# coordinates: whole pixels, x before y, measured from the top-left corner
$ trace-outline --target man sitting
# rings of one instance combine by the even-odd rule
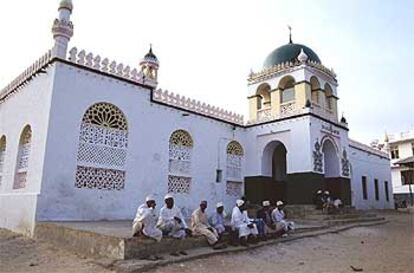
[[[270,201],[266,201],[268,200],[262,202],[262,208],[257,211],[257,218],[261,220],[261,223],[263,223],[263,229],[262,233],[265,237],[266,239],[266,235],[274,232],[276,228],[276,226],[273,221],[271,215],[272,211],[270,205]],[[261,233],[259,229],[259,234]]]
[[[167,194],[164,199],[165,205],[161,208],[157,226],[162,232],[164,235],[172,237],[178,239],[184,239],[187,234],[191,235],[191,230],[189,230],[180,209],[174,206],[174,199],[171,194]]]
[[[200,207],[193,212],[191,218],[191,227],[194,235],[202,235],[206,237],[208,242],[211,247],[212,245],[214,249],[219,249],[223,247],[217,244],[218,242],[219,236],[217,232],[214,228],[210,226],[208,222],[208,218],[206,212],[207,205],[207,201],[201,201],[200,206]]]
[[[281,231],[283,234],[283,236],[287,236],[287,234],[290,230],[294,230],[294,223],[290,221],[286,221],[286,215],[284,211],[284,204],[282,201],[278,201],[277,200],[276,207],[272,212],[272,220],[276,223],[276,227],[277,231]]]
[[[232,212],[231,223],[233,231],[237,231],[242,245],[247,246],[247,240],[249,236],[250,235],[254,237],[255,240],[259,232],[258,231],[256,225],[253,223],[251,219],[249,219],[247,213],[246,208],[244,205],[245,202],[242,200],[237,200],[236,202],[236,206],[234,207]]]
[[[153,239],[159,242],[162,238],[162,234],[161,230],[156,227],[157,220],[157,216],[155,210],[156,203],[154,197],[150,195],[146,197],[146,202],[138,207],[135,218],[133,222],[133,236],[137,236],[141,233],[145,236]]]
[[[222,202],[220,202],[216,204],[216,210],[213,214],[210,220],[211,224],[215,229],[220,237],[222,236],[222,235],[226,230],[225,224],[224,221],[225,215],[224,210],[224,206]]]

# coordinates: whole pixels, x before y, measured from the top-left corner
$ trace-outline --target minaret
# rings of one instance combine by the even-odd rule
[[[140,62],[141,69],[142,81],[145,84],[147,84],[153,87],[156,87],[158,83],[158,74],[159,62],[156,56],[153,52],[152,49],[152,45],[150,45],[150,47],[149,51]]]
[[[55,57],[64,58],[65,60],[69,41],[73,35],[73,25],[70,19],[71,14],[73,9],[73,5],[71,0],[61,0],[59,6],[58,10],[59,14],[59,18],[56,18],[53,24],[52,30],[54,41],[55,39],[54,45],[52,51],[52,55]]]

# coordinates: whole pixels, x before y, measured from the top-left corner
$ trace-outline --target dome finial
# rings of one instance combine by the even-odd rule
[[[288,25],[289,33],[289,43],[292,44],[293,43],[292,38],[292,29],[290,25]]]

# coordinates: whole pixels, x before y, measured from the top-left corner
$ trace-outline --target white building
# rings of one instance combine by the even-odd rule
[[[390,165],[387,154],[349,139],[347,121],[337,115],[338,85],[335,73],[324,66],[315,52],[305,46],[291,42],[276,49],[267,57],[263,70],[250,75],[248,79],[248,91],[250,111],[248,121],[244,122],[242,116],[171,93],[157,89],[159,62],[151,49],[136,69],[75,48],[68,51],[68,44],[73,34],[73,26],[70,18],[73,8],[71,0],[62,0],[59,7],[59,17],[53,24],[54,47],[0,92],[0,226],[32,235],[36,221],[97,220],[131,219],[137,206],[148,193],[156,193],[160,205],[165,192],[174,192],[178,204],[186,215],[197,206],[201,198],[213,203],[223,200],[229,210],[234,204],[235,200],[244,194],[253,202],[283,199],[289,204],[311,204],[314,192],[319,189],[328,189],[346,203],[360,209],[373,208],[389,208],[393,206]]]
[[[402,166],[397,163],[404,161],[414,161],[414,129],[408,131],[395,134],[386,134],[383,142],[375,141],[373,142],[372,146],[376,147],[388,153],[391,159],[391,169],[393,189],[394,197],[396,202],[400,202],[406,200],[408,205],[410,202],[409,183],[413,184],[413,171],[406,166]],[[412,184],[412,189],[414,192],[414,187]]]

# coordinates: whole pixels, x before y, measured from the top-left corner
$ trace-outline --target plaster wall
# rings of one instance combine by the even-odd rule
[[[383,158],[350,146],[350,151],[349,155],[351,162],[351,172],[352,176],[351,180],[352,200],[353,205],[358,209],[392,209],[394,206],[393,194],[392,190],[393,188],[390,169],[390,160]],[[368,196],[367,200],[363,200],[362,180],[362,176],[365,176],[367,180],[367,190]],[[378,179],[379,193],[379,200],[375,200],[375,192],[374,179]],[[384,181],[388,181],[389,201],[386,200]]]
[[[0,104],[0,137],[5,134],[7,143],[6,148],[2,181],[0,187],[0,227],[9,229],[29,235],[33,232],[36,207],[37,197],[41,189],[41,184],[43,177],[45,146],[46,148],[48,123],[54,73],[54,66],[52,65],[45,69],[46,73],[39,73],[20,90],[5,101]],[[13,189],[16,168],[20,137],[23,129],[26,125],[30,125],[32,132],[30,157],[28,164],[27,180],[26,187],[21,189]]]

